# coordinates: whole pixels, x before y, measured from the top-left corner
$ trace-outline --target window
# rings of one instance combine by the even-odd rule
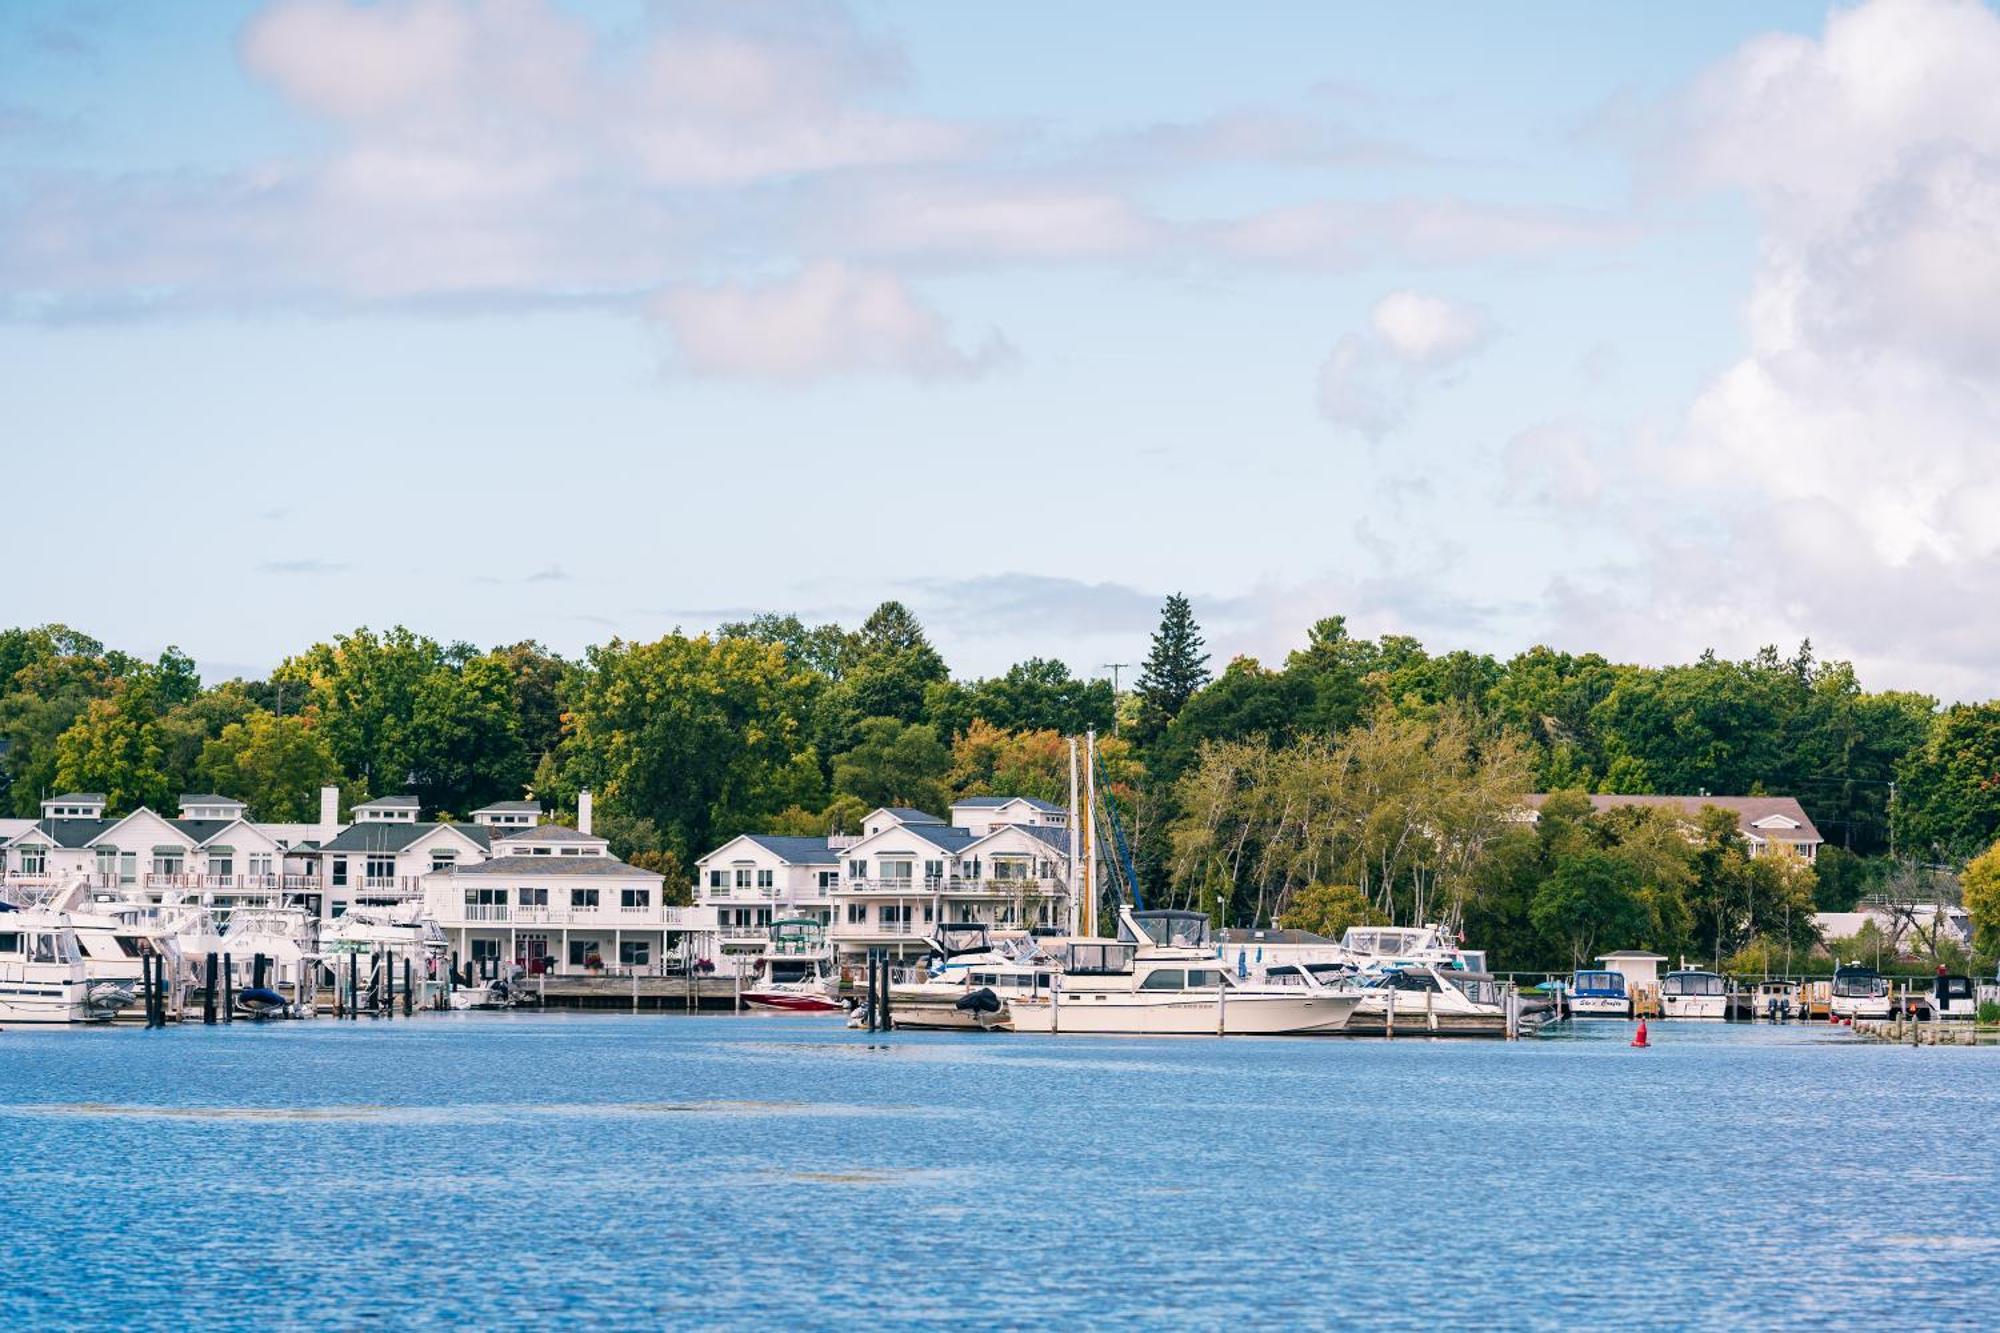
[[[21,871],[25,874],[39,875],[45,873],[46,857],[46,848],[38,846],[29,846],[21,849],[20,858]]]
[[[711,869],[708,873],[708,884],[710,888],[717,889],[725,888],[727,884],[727,871]]]
[[[867,917],[866,905],[859,903],[848,903],[846,919],[849,925],[865,924]]]
[[[774,885],[774,872],[769,869],[758,869],[756,873],[756,887],[765,890],[772,889]]]
[[[548,889],[544,887],[523,887],[518,890],[518,903],[524,907],[548,907]]]
[[[907,882],[912,878],[914,862],[909,860],[884,860],[881,864],[880,876],[885,880]]]
[[[934,884],[942,881],[944,874],[944,862],[940,860],[925,860],[924,865],[924,875],[927,882]]]
[[[348,884],[348,862],[346,857],[334,857],[331,864],[331,883],[335,886],[344,886]]]
[[[1187,975],[1187,989],[1213,989],[1221,984],[1218,971],[1211,969],[1190,970]]]
[[[392,855],[370,855],[365,858],[364,874],[367,880],[392,880],[396,874],[396,858]]]
[[[1043,860],[1039,862],[1039,877],[1045,879],[1049,879],[1054,877],[1053,863],[1049,860]]]
[[[621,906],[627,908],[647,908],[650,904],[650,890],[642,889],[626,888],[621,890]]]
[[[979,881],[982,877],[982,863],[980,858],[974,857],[965,863],[965,877],[972,881]]]
[[[570,904],[572,908],[585,908],[594,909],[599,906],[599,890],[595,888],[583,889],[574,887],[570,892]]]
[[[619,955],[620,964],[626,966],[643,967],[650,964],[650,942],[643,940],[624,940],[620,942]]]
[[[14,955],[21,953],[21,935],[17,932],[5,932],[0,934],[0,954]]]
[[[838,873],[831,871],[821,871],[818,876],[818,886],[823,892],[832,889],[837,882]]]
[[[219,854],[211,852],[208,858],[208,871],[210,875],[225,878],[233,876],[234,872],[233,856],[229,854]]]
[[[579,967],[602,967],[602,957],[599,942],[592,939],[572,939],[569,944],[569,965]]]
[[[910,908],[906,905],[882,905],[879,910],[880,921],[884,926],[905,925],[910,921]]]
[[[97,848],[95,853],[96,871],[101,878],[108,879],[116,874],[118,853],[116,848]]]
[[[851,860],[847,863],[848,877],[855,880],[866,879],[868,874],[868,862],[864,859]]]
[[[747,868],[737,868],[734,873],[734,882],[736,888],[749,888],[751,884],[751,870]]]
[[[1140,989],[1178,991],[1186,988],[1186,973],[1180,969],[1156,969],[1148,974],[1141,983]]]
[[[476,963],[497,960],[500,955],[500,941],[492,939],[475,939],[470,941],[471,958]]]
[[[174,876],[184,873],[184,853],[177,851],[155,852],[152,863],[152,873],[157,875]]]
[[[250,854],[247,858],[247,873],[252,876],[267,877],[273,873],[272,866],[273,857],[268,853]]]
[[[468,906],[505,906],[508,901],[508,890],[504,888],[466,888],[465,893],[465,901]]]
[[[923,907],[923,919],[926,924],[931,924],[934,922],[935,912],[934,906],[927,902]]]
[[[432,872],[448,871],[454,868],[457,858],[457,850],[446,848],[438,848],[431,853],[430,868]]]

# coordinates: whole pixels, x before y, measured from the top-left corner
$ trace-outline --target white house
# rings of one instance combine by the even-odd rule
[[[717,909],[724,943],[755,948],[773,919],[807,916],[828,923],[830,939],[843,961],[857,961],[872,947],[886,947],[899,954],[921,953],[942,923],[979,922],[1004,931],[1063,926],[1068,922],[1070,879],[1068,811],[1051,803],[1012,797],[976,797],[954,804],[951,823],[915,808],[879,808],[865,817],[859,837],[811,838],[743,834],[697,860],[697,904]]]
[[[1681,811],[1691,824],[1705,806],[1727,810],[1737,817],[1738,830],[1751,856],[1763,855],[1779,847],[1812,861],[1824,839],[1795,798],[1772,796],[1673,796],[1594,794],[1588,797],[1594,810],[1600,813],[1616,808],[1632,806],[1667,807]],[[1548,794],[1529,794],[1521,819],[1529,823],[1538,822],[1540,805],[1548,799]]]
[[[582,974],[610,969],[659,973],[682,934],[713,935],[715,919],[713,912],[666,905],[663,876],[613,857],[606,840],[591,833],[586,803],[579,810],[579,828],[540,824],[506,831],[494,827],[489,855],[443,863],[422,876],[427,916],[437,920],[461,960],[510,962],[533,973]],[[433,825],[434,829],[461,829],[455,825]]]

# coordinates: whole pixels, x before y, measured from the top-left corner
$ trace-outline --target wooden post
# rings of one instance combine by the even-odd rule
[[[265,987],[267,968],[267,957],[260,952],[253,956],[253,986],[259,988]]]
[[[233,977],[233,961],[230,954],[223,953],[223,980],[222,1021],[226,1024],[233,1021],[234,986]]]
[[[351,1021],[358,1019],[359,1003],[359,993],[358,989],[359,975],[358,962],[359,954],[357,949],[349,953],[348,1016]]]
[[[636,1014],[640,1009],[640,983],[639,968],[634,964],[632,975],[632,1012]]]
[[[1387,991],[1385,1035],[1391,1039],[1395,1034],[1395,1016],[1397,993],[1396,988],[1390,987]]]
[[[884,1032],[893,1031],[893,1018],[891,998],[892,974],[892,958],[889,948],[885,946],[882,953],[882,963],[880,979],[881,997],[881,1027]]]
[[[145,1029],[150,1030],[155,1027],[154,1016],[154,976],[151,952],[142,953],[142,992]]]
[[[212,952],[206,955],[206,984],[204,996],[203,1019],[204,1025],[213,1025],[216,1021],[216,1003],[218,996],[218,955]]]
[[[403,965],[404,969],[404,1016],[408,1017],[413,1015],[413,997],[414,991],[413,986],[414,968],[412,959],[406,955]]]

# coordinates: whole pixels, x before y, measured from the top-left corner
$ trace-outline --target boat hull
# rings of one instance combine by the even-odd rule
[[[892,995],[890,1009],[891,1024],[896,1029],[981,1031],[986,1030],[1006,1030],[1012,1027],[1008,1006],[996,1012],[962,1010],[956,1007],[956,1000],[920,999]]]
[[[109,1024],[116,1012],[91,1001],[86,984],[80,983],[30,982],[0,983],[0,1025],[68,1025]]]
[[[1572,995],[1566,998],[1566,1005],[1571,1015],[1576,1018],[1608,1018],[1625,1019],[1631,1016],[1632,1009],[1630,997],[1584,996]]]
[[[845,1006],[825,995],[797,994],[773,991],[744,992],[741,997],[744,1003],[753,1008],[781,1012],[808,1013],[827,1013],[842,1012]]]
[[[1142,992],[1072,992],[1049,999],[1011,1001],[1008,1007],[1014,1031],[1095,1035],[1299,1035],[1336,1032],[1348,1026],[1360,997],[1330,993],[1273,996],[1233,994],[1218,1002],[1214,997],[1166,993],[1151,996]]]
[[[1661,999],[1661,1016],[1666,1019],[1683,1020],[1724,1021],[1728,1017],[1729,997],[1725,995],[1697,995],[1689,996],[1663,995]]]

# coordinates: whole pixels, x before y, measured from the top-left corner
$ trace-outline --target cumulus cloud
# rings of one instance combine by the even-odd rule
[[[849,371],[901,372],[922,377],[963,376],[989,371],[1008,357],[1007,345],[995,335],[975,349],[963,349],[953,341],[941,315],[920,302],[895,275],[822,260],[783,280],[681,287],[666,292],[657,303],[657,313],[671,331],[679,364],[697,373],[801,381]]]
[[[1505,482],[1510,497],[1562,508],[1588,507],[1605,495],[1606,479],[1596,442],[1584,427],[1565,420],[1532,425],[1509,438],[1502,452]]]
[[[1423,388],[1449,382],[1455,371],[1490,342],[1494,330],[1486,314],[1476,307],[1412,290],[1387,293],[1372,307],[1367,334],[1344,334],[1321,367],[1318,384],[1318,404],[1325,418],[1370,440],[1380,440],[1403,423]]]
[[[2000,375],[2000,98],[2000,18],[1983,5],[1942,0],[1881,0],[1832,12],[1821,35],[1756,38],[1702,77],[1679,104],[1672,164],[1694,185],[1740,192],[1756,211],[1760,262],[1745,306],[1746,352],[1699,394],[1680,439],[1656,457],[1661,482],[1718,518],[1727,536],[1708,556],[1713,619],[1764,626],[1758,641],[1789,633],[1847,634],[1841,648],[1948,686],[1985,672],[2000,650],[2000,621],[1978,613],[2000,581]],[[1685,550],[1660,549],[1655,562],[1678,582],[1688,571]]]

